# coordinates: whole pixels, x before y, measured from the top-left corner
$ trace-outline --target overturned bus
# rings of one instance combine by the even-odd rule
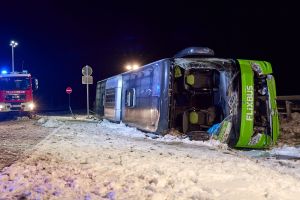
[[[107,119],[111,121],[124,123],[142,130],[163,135],[173,131],[191,138],[204,140],[213,137],[233,147],[250,148],[266,148],[275,143],[279,134],[279,124],[276,97],[275,79],[272,75],[272,68],[270,63],[264,61],[233,59],[225,59],[215,58],[213,50],[199,47],[193,47],[182,50],[172,58],[163,59],[146,65],[138,69],[123,73],[98,82],[97,86],[95,110],[98,117]]]

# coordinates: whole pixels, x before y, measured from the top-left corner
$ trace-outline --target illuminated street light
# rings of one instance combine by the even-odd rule
[[[132,68],[132,66],[130,65],[126,65],[126,69],[129,70],[133,69]]]
[[[17,42],[13,41],[11,41],[10,45],[12,48],[12,72],[14,72],[14,48],[19,44]]]
[[[126,70],[129,70],[127,71],[131,70],[135,70],[139,68],[139,65],[137,64],[129,64],[125,66]]]
[[[139,68],[140,67],[136,64],[133,65],[133,70],[135,70]]]

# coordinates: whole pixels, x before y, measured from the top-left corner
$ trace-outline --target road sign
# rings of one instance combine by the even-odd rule
[[[72,111],[70,101],[71,103],[70,97],[71,99],[71,95],[70,95],[72,92],[72,88],[71,87],[67,87],[66,90],[67,95],[68,93],[69,103],[69,109],[74,119],[76,119],[76,118]]]
[[[72,92],[72,88],[71,87],[67,87],[66,89],[66,93],[69,94],[73,93]]]
[[[91,76],[82,76],[82,84],[93,84],[93,77]]]
[[[93,77],[91,76],[93,71],[92,72],[92,68],[89,66],[87,65],[82,68],[82,75],[83,73],[82,80],[82,84],[86,84],[87,94],[87,116],[89,119],[89,84],[93,84]]]
[[[91,76],[92,72],[93,72],[91,67],[87,65],[83,67],[82,70],[82,74],[85,76]]]

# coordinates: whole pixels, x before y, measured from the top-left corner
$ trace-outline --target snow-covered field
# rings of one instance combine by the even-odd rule
[[[141,132],[133,128],[127,127],[123,124],[115,124],[107,121],[99,122],[91,119],[87,120],[80,117],[76,120],[66,117],[53,117],[41,118],[37,123],[42,127],[51,130],[50,134],[29,153],[9,167],[3,169],[0,173],[0,199],[136,199],[241,199],[300,199],[300,160],[278,160],[275,156],[287,154],[300,157],[299,148],[285,146],[268,151],[255,151],[243,152],[227,149],[226,145],[213,141],[202,142],[198,141],[191,141],[173,136],[159,137]]]

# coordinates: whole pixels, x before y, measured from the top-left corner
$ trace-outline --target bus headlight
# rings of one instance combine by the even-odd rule
[[[4,107],[4,105],[0,105],[0,109],[1,111]]]
[[[31,103],[28,105],[31,111],[32,110],[35,108],[35,104],[33,103]]]

